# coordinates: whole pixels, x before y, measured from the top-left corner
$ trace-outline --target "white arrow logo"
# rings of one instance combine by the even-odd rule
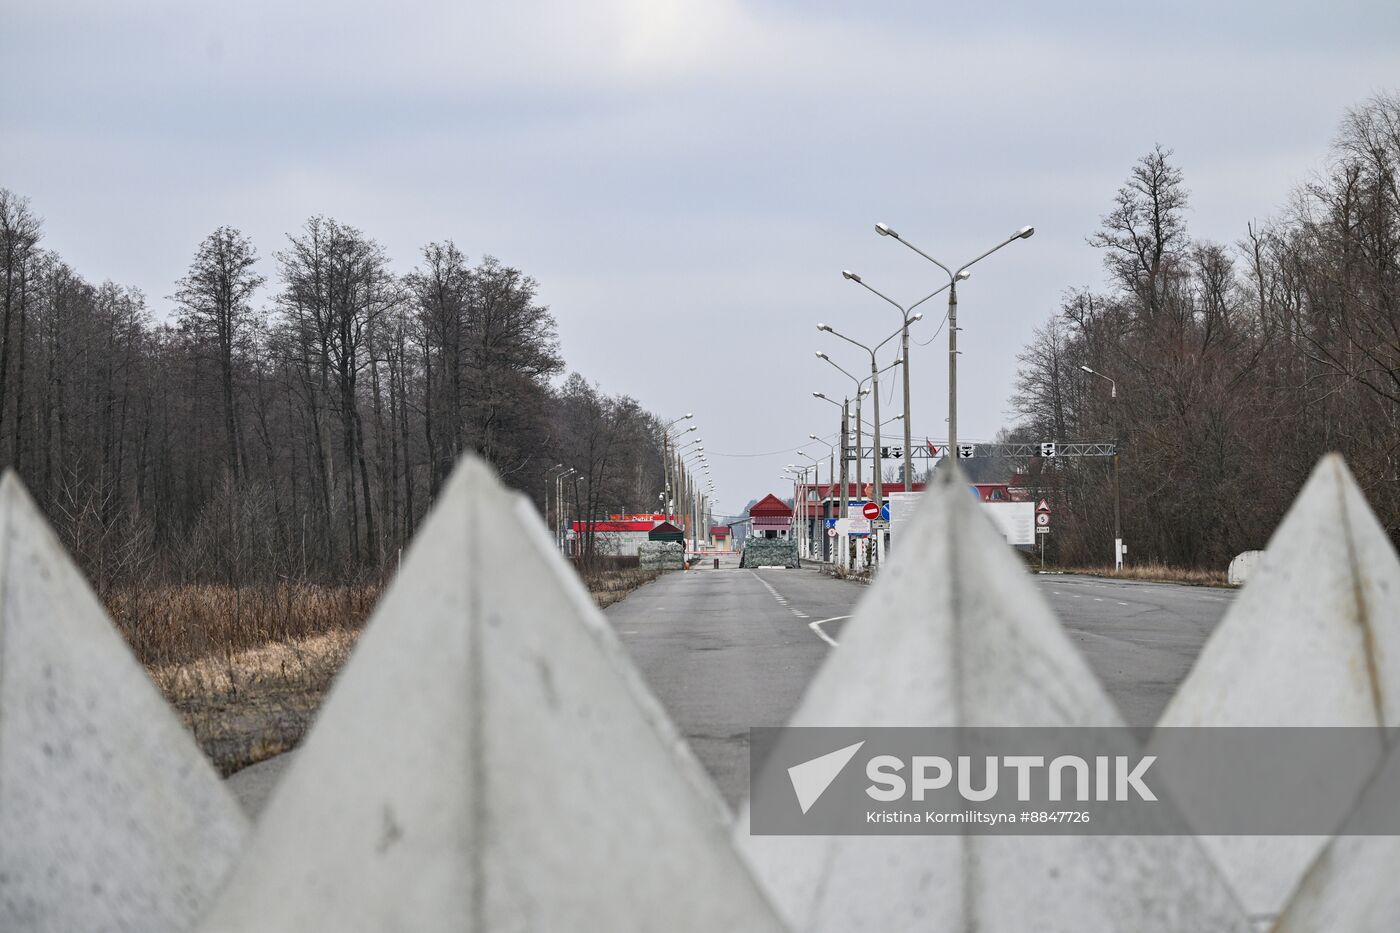
[[[862,741],[788,768],[789,776],[803,814],[818,800],[865,742]]]

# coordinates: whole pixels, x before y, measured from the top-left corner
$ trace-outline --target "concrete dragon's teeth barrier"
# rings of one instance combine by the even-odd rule
[[[152,684],[17,478],[8,472],[0,482],[0,929],[8,933],[92,933],[112,930],[175,933],[190,930],[228,874],[247,834],[246,820],[200,749]]]
[[[1251,577],[1203,648],[1201,655],[1162,715],[1159,727],[1400,727],[1400,561],[1355,480],[1339,456],[1331,455],[1320,461],[1273,536]],[[1328,840],[1312,836],[1286,837],[1203,836],[1202,842],[1237,889],[1248,912],[1255,917],[1277,917]],[[1387,752],[1378,732],[1374,760],[1378,767]],[[1191,820],[1189,801],[1183,801],[1183,814]]]
[[[732,828],[712,787],[526,501],[505,489],[485,464],[468,459],[455,471],[253,836],[212,769],[147,678],[13,475],[0,482],[0,929],[7,933],[136,931],[479,931],[513,929],[832,931],[1244,931],[1277,915],[1275,933],[1400,930],[1400,847],[1392,837],[1341,836],[1292,842],[1125,836],[749,836],[746,815]],[[1113,726],[1121,722],[1106,694],[953,469],[940,477],[800,705],[793,724],[869,726]],[[1400,562],[1340,459],[1323,460],[1163,719],[1173,725],[1398,725],[1400,697]],[[1379,768],[1400,769],[1394,748],[1378,750]],[[1366,821],[1366,800],[1347,819]]]
[[[730,841],[722,805],[575,575],[557,554],[528,502],[504,488],[485,464],[470,460],[461,464],[439,498],[290,769],[268,804],[244,856],[200,930],[210,933],[285,931],[417,931],[575,930],[780,931],[783,926]]]
[[[841,641],[810,685],[791,723],[795,726],[1121,726],[1121,721],[1110,700],[1009,548],[969,495],[960,469],[939,473],[901,541],[842,633]],[[747,809],[739,815],[735,836],[793,928],[808,933],[860,930],[1097,931],[1248,931],[1250,926],[1227,884],[1192,837],[1064,836],[753,836]]]

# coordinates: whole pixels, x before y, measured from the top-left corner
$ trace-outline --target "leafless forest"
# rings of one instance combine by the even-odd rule
[[[1012,434],[1017,440],[1121,439],[1123,523],[1129,561],[1158,560],[1180,567],[1220,567],[1242,549],[1262,547],[1319,455],[1341,450],[1393,537],[1400,528],[1400,140],[1400,95],[1387,95],[1360,105],[1345,117],[1324,170],[1291,194],[1274,218],[1247,225],[1235,244],[1193,240],[1188,230],[1189,186],[1168,150],[1158,147],[1139,160],[1088,243],[1103,252],[1107,289],[1073,289],[1025,349],[1014,405],[1022,420]],[[1068,563],[1111,563],[1112,477],[1107,461],[1082,459],[1037,462],[1034,481],[1057,500],[1052,547]],[[1116,404],[1108,382],[1083,372],[1082,365],[1117,380]]]
[[[571,517],[653,505],[663,484],[658,422],[633,399],[608,395],[576,373],[559,383],[564,366],[553,317],[529,276],[488,256],[473,263],[449,241],[424,246],[415,269],[398,275],[380,245],[364,232],[326,217],[312,217],[263,262],[254,244],[236,229],[221,226],[192,248],[188,272],[155,301],[120,282],[89,283],[45,244],[40,210],[19,194],[0,188],[0,463],[15,469],[103,595],[132,586],[376,581],[412,534],[460,453],[474,450],[494,463],[506,481],[542,504],[546,471],[561,460],[579,470],[566,489]]]

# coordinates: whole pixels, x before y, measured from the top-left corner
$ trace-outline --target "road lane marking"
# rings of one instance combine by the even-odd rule
[[[832,647],[837,647],[838,643],[827,634],[821,627],[825,623],[847,619],[851,617],[850,615],[843,615],[819,620],[809,623],[809,628],[822,640]]]
[[[781,594],[759,574],[754,573],[755,578],[765,587],[780,605],[796,615],[800,617],[805,617],[797,610],[788,605],[787,599]]]

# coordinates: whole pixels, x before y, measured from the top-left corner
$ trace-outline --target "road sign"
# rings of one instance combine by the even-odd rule
[[[825,518],[825,526],[827,529],[831,529],[835,528],[837,523],[838,519],[834,518]]]
[[[976,450],[975,445],[958,445],[958,457],[964,459],[973,458]]]
[[[1037,505],[1036,511],[1039,512],[1050,513],[1050,507],[1047,499],[1042,498]]]
[[[839,533],[837,529],[833,525],[827,527],[826,532],[827,536],[835,538]]]
[[[1049,533],[1050,531],[1049,527],[1045,526],[1037,526],[1035,530],[1037,535],[1044,535]]]
[[[1040,449],[1041,457],[1046,458],[1054,458],[1057,454],[1055,442],[1045,442],[1040,444]]]
[[[1048,527],[1050,523],[1050,512],[1037,512],[1035,519],[1036,525],[1043,528]]]
[[[865,519],[876,519],[880,517],[881,511],[880,506],[873,502],[867,502],[862,509],[862,514]]]

